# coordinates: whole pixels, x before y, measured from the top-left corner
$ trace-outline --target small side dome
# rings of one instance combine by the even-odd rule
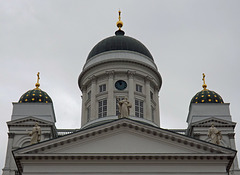
[[[224,103],[224,102],[221,96],[215,92],[210,90],[203,90],[199,92],[192,98],[191,103]]]
[[[28,91],[22,95],[18,102],[21,103],[30,103],[34,102],[43,103],[52,103],[52,100],[48,94],[40,89],[33,89]]]
[[[224,102],[221,96],[215,92],[207,89],[207,86],[205,82],[205,75],[203,72],[203,86],[202,84],[203,90],[199,92],[192,98],[191,103],[224,103]]]
[[[40,73],[38,71],[37,77],[38,77],[36,85],[35,83],[36,88],[32,90],[30,90],[28,91],[21,96],[18,102],[19,103],[30,103],[34,102],[43,103],[52,103],[52,100],[48,94],[40,89],[39,87],[40,85],[39,81],[40,77],[39,78]]]

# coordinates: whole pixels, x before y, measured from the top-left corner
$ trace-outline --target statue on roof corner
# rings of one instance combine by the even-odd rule
[[[119,118],[122,118],[129,117],[130,111],[131,106],[132,108],[132,104],[128,101],[127,97],[124,97],[124,99],[118,102],[119,111],[120,113]]]
[[[221,131],[220,131],[215,127],[213,123],[212,124],[211,126],[208,130],[208,136],[211,140],[211,144],[212,143],[219,145],[220,145],[220,140],[221,142],[222,136]]]
[[[30,144],[34,144],[40,142],[41,138],[41,129],[37,122],[36,121],[35,125],[32,130],[29,134],[30,137],[31,135],[31,139]]]

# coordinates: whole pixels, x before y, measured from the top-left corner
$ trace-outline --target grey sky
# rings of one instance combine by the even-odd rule
[[[161,128],[187,128],[186,121],[191,98],[202,89],[202,73],[206,73],[206,83],[209,89],[214,91],[221,95],[225,102],[229,103],[233,121],[240,123],[239,108],[240,66],[240,19],[240,1],[236,0],[150,0],[142,2],[125,0],[119,1],[112,0],[104,1],[49,0],[45,1],[38,0],[32,1],[20,0],[0,0],[0,78],[1,82],[0,91],[0,107],[1,111],[0,136],[1,140],[0,155],[0,167],[3,168],[5,160],[5,152],[7,144],[7,127],[6,122],[10,120],[12,109],[12,102],[17,102],[22,94],[28,90],[33,89],[36,82],[36,73],[40,71],[40,88],[48,93],[53,100],[57,122],[57,128],[80,128],[81,93],[77,84],[77,80],[88,54],[95,44],[106,37],[113,35],[116,30],[116,23],[118,19],[118,11],[120,7],[122,13],[123,29],[127,35],[138,39],[149,49],[153,56],[164,81],[160,93],[160,106]],[[236,131],[237,147],[240,151],[240,143],[239,134],[240,128],[237,124]]]

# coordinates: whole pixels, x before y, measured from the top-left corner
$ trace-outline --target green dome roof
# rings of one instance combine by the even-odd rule
[[[203,90],[199,92],[192,98],[191,103],[224,103],[224,102],[221,96],[215,92],[207,89]]]
[[[23,94],[19,100],[18,102],[21,103],[34,103],[32,102],[37,103],[52,103],[52,100],[47,93],[38,88],[35,89],[31,90],[30,90]]]
[[[105,39],[96,44],[90,52],[87,58],[87,60],[88,60],[96,55],[97,55],[104,52],[119,50],[124,50],[136,52],[144,55],[148,57],[153,60],[153,58],[151,54],[147,48],[139,41],[131,37],[125,36],[124,35],[124,31],[120,30],[119,30],[115,32],[115,36],[112,36]]]

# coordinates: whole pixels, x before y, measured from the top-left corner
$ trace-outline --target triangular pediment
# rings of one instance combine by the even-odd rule
[[[229,121],[213,117],[211,118],[206,119],[199,121],[195,122],[191,124],[192,126],[207,127],[211,127],[212,124],[214,124],[214,126],[219,127],[224,126],[224,127],[228,126],[235,127],[236,123]]]
[[[24,118],[18,119],[11,121],[7,122],[7,125],[10,126],[31,126],[35,124],[37,121],[40,126],[51,126],[55,124],[52,122],[51,122],[37,118],[36,118],[32,116],[28,116],[30,117],[26,117]]]
[[[206,142],[189,137],[167,130],[151,126],[128,119],[119,119],[119,120],[88,129],[81,130],[75,133],[27,147],[14,151],[14,155],[57,155],[75,155],[96,154],[94,155],[102,154],[107,155],[118,154],[152,154],[157,155],[162,154],[177,155],[212,154],[235,154],[235,151],[227,148],[222,147]]]

